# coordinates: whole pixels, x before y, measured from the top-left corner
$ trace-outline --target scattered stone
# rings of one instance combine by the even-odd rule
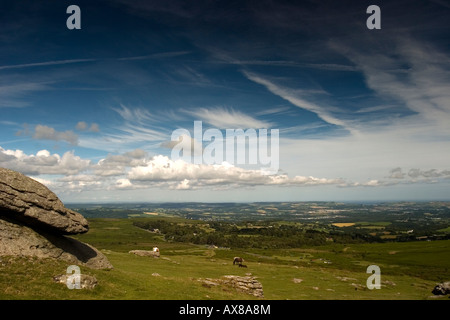
[[[349,280],[356,280],[358,279],[347,277],[343,277],[337,276],[336,278],[340,280],[345,282]]]
[[[392,281],[387,280],[384,280],[380,282],[385,285],[396,286],[396,283]]]
[[[150,257],[159,258],[160,257],[160,253],[159,251],[143,250],[132,250],[128,252],[139,256],[146,256]]]
[[[353,286],[355,290],[366,290],[367,288],[366,286],[356,283],[351,283],[351,286]]]
[[[203,281],[202,279],[203,286],[208,287],[208,288],[218,286],[219,284],[218,282],[206,279],[204,279]]]
[[[295,278],[294,277],[292,281],[295,283],[300,283],[304,280],[303,279]]]
[[[93,276],[84,274],[80,274],[80,289],[93,289],[97,286],[98,282],[96,278]],[[67,280],[70,275],[65,274],[61,274],[53,277],[53,281],[67,285]]]
[[[152,276],[158,277],[161,276],[159,273],[152,273]]]
[[[232,288],[238,291],[248,294],[252,295],[259,298],[264,298],[263,289],[262,284],[258,281],[257,281],[255,277],[251,276],[244,276],[246,277],[231,275],[225,275],[218,279],[209,278],[203,279],[199,279],[205,287],[219,286],[220,285],[226,288]]]

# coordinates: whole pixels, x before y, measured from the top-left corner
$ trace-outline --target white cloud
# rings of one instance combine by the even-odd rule
[[[118,189],[127,189],[132,187],[132,183],[127,179],[123,178],[116,180],[116,185],[114,186]]]
[[[122,175],[126,173],[127,168],[134,167],[145,164],[144,159],[147,154],[144,150],[140,149],[136,149],[125,153],[117,155],[109,155],[105,158],[98,161],[99,162],[90,168],[94,171],[95,175],[107,177],[108,176],[118,176]]]
[[[53,128],[48,126],[42,125],[36,125],[34,130],[33,139],[38,139],[59,141],[63,141],[67,142],[72,145],[77,145],[78,143],[78,137],[73,131],[69,130],[62,132],[57,131]]]
[[[63,60],[51,61],[32,63],[24,64],[10,65],[6,65],[0,66],[0,70],[11,69],[18,69],[34,67],[46,66],[55,65],[59,65],[70,64],[88,62],[97,61],[94,59],[73,59],[71,60]]]
[[[448,135],[450,131],[448,124],[450,120],[450,72],[450,58],[428,44],[414,40],[410,37],[404,35],[403,39],[397,38],[387,40],[392,49],[389,55],[384,52],[366,52],[364,48],[371,45],[350,46],[351,48],[341,43],[332,42],[331,47],[351,60],[362,72],[365,78],[367,86],[371,89],[381,98],[399,103],[413,111],[413,115],[405,116],[398,120],[392,119],[392,125],[405,125],[412,122],[434,132],[438,131]],[[373,43],[371,47],[377,47]]]
[[[390,172],[389,178],[396,179],[403,179],[405,175],[400,167],[393,169]]]
[[[83,131],[87,129],[88,124],[86,122],[82,121],[81,121],[77,123],[76,128],[78,130]]]
[[[183,112],[188,114],[192,116],[197,120],[201,120],[219,129],[226,129],[228,128],[233,129],[237,128],[244,129],[252,128],[257,129],[268,128],[273,127],[274,124],[270,122],[259,120],[253,117],[231,108],[219,107],[213,108],[199,108],[192,110],[184,110]]]
[[[150,185],[154,183],[166,182],[168,186],[177,189],[184,189],[197,188],[209,186],[231,187],[240,186],[267,186],[271,185],[286,186],[301,186],[326,185],[341,184],[345,182],[341,179],[332,179],[309,177],[298,176],[290,178],[286,175],[266,175],[262,174],[261,170],[250,170],[237,167],[225,162],[219,165],[192,164],[181,160],[173,161],[165,156],[159,155],[147,160],[146,165],[132,168],[126,177],[134,184],[145,184]]]
[[[99,126],[97,123],[92,123],[89,127],[89,124],[84,121],[79,121],[81,122],[78,122],[75,128],[80,131],[98,132],[100,131]]]
[[[385,171],[381,174],[374,171],[372,177],[368,179],[361,176],[355,180],[346,175],[346,178],[327,178],[340,170],[327,170],[328,165],[323,163],[317,163],[317,168],[297,165],[304,172],[314,172],[318,175],[307,175],[294,174],[290,176],[284,173],[273,175],[263,175],[261,170],[240,168],[225,162],[213,165],[195,164],[179,160],[174,161],[165,156],[161,155],[150,157],[143,149],[137,149],[121,154],[111,154],[93,165],[90,160],[83,159],[77,156],[72,152],[67,152],[62,155],[53,154],[46,150],[41,150],[34,154],[29,155],[20,150],[6,150],[0,147],[0,166],[23,172],[48,186],[55,192],[70,195],[71,192],[100,193],[107,191],[146,190],[205,190],[235,190],[240,188],[253,189],[259,187],[279,187],[288,188],[329,186],[339,188],[362,188],[366,187],[377,188],[399,185],[442,182],[450,178],[450,170],[444,169],[414,169],[406,170],[399,167]],[[366,163],[360,165],[362,172],[366,173],[369,167],[373,167],[377,162]],[[330,141],[316,141],[318,150],[327,146],[319,143],[325,143],[331,146]],[[336,166],[343,162],[350,162],[346,159],[329,159]],[[362,151],[361,146],[353,144],[357,147],[357,152]],[[373,152],[362,156],[372,157]],[[306,147],[305,152],[314,151]],[[359,169],[355,164],[354,170]],[[380,171],[386,167],[382,165]],[[347,152],[349,148],[342,151]]]
[[[0,85],[0,108],[8,107],[15,108],[20,108],[29,106],[31,103],[23,98],[33,92],[40,91],[49,90],[48,84],[44,83],[36,82],[30,82],[24,81],[5,85]]]
[[[31,175],[48,174],[67,175],[76,174],[88,168],[90,164],[90,160],[86,160],[74,155],[74,152],[66,152],[61,156],[58,154],[50,154],[50,152],[46,150],[38,151],[34,156],[33,154],[29,155],[25,154],[22,150],[6,150],[0,147],[0,165],[7,168]]]
[[[365,78],[368,89],[372,92],[370,99],[379,98],[381,102],[374,106],[362,101],[357,112],[351,114],[340,108],[324,104],[318,96],[283,86],[271,78],[245,70],[244,74],[248,79],[265,87],[272,93],[303,109],[316,113],[326,123],[337,125],[349,130],[350,134],[345,136],[315,135],[312,140],[310,136],[302,136],[301,126],[280,130],[280,165],[286,172],[295,175],[305,172],[314,176],[326,176],[343,177],[346,183],[340,186],[361,187],[365,186],[382,187],[397,184],[427,183],[431,180],[441,182],[448,177],[448,160],[450,156],[450,98],[450,58],[424,43],[408,39],[391,38],[389,54],[381,50],[373,43],[363,45],[332,43],[331,47],[349,59]],[[437,168],[406,171],[400,168]],[[297,135],[291,134],[294,129]]]
[[[142,108],[137,108],[133,109],[123,105],[119,108],[112,109],[119,114],[123,123],[115,126],[112,131],[107,128],[102,129],[103,134],[99,144],[99,138],[95,138],[83,137],[80,142],[80,146],[112,152],[123,152],[132,148],[141,148],[150,146],[157,148],[160,143],[167,140],[170,135],[170,125],[167,125],[168,118],[167,115],[154,115],[147,110]],[[99,129],[93,124],[90,128],[91,132]]]
[[[244,75],[250,80],[266,87],[272,93],[288,101],[298,107],[314,113],[321,119],[327,123],[343,127],[351,132],[355,130],[350,124],[332,114],[331,110],[338,111],[340,110],[333,106],[328,106],[324,107],[308,100],[305,93],[311,94],[309,91],[289,89],[282,87],[267,79],[250,72],[244,71]]]
[[[50,188],[54,183],[53,181],[46,179],[38,177],[30,177],[33,179],[46,186]]]

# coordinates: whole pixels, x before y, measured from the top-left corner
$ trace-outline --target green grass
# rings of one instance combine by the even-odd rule
[[[24,258],[0,257],[0,299],[106,299],[193,300],[216,300],[257,299],[253,296],[223,287],[206,287],[198,280],[202,278],[218,278],[225,275],[244,275],[250,273],[262,283],[265,299],[285,300],[345,299],[390,300],[398,299],[415,300],[431,299],[431,291],[436,283],[450,280],[450,241],[444,241],[337,245],[333,244],[318,247],[276,250],[272,249],[210,249],[205,246],[164,241],[162,235],[149,232],[133,226],[133,219],[90,219],[90,232],[74,237],[94,246],[103,252],[114,266],[113,270],[96,270],[81,267],[81,272],[95,276],[99,285],[91,290],[70,290],[64,285],[52,281],[53,276],[65,273],[68,264],[60,261]],[[381,289],[369,290],[366,286],[367,277],[366,268],[373,263],[381,268]],[[140,257],[129,253],[130,250],[140,249],[149,250],[156,245],[161,249],[161,258]],[[234,256],[242,256],[248,268],[239,268],[231,263]]]

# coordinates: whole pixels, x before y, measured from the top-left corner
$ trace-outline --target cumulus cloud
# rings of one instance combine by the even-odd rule
[[[128,179],[124,178],[121,178],[116,181],[115,187],[118,189],[127,189],[132,188],[132,184],[131,183]]]
[[[173,149],[177,146],[177,150],[185,150],[190,153],[190,155],[198,156],[202,156],[203,152],[203,148],[202,143],[191,137],[189,132],[185,129],[178,129],[180,133],[179,137],[176,135],[177,131],[172,134],[172,139],[174,140],[168,141],[164,141],[159,145],[164,148]]]
[[[136,149],[125,153],[117,155],[109,155],[105,158],[98,161],[98,163],[92,166],[94,173],[99,176],[117,176],[125,174],[127,168],[145,164],[143,159],[148,155],[145,151],[141,149]]]
[[[43,125],[35,125],[34,132],[32,136],[34,138],[32,139],[45,140],[64,141],[72,145],[78,145],[78,136],[74,132],[70,130],[63,131],[58,131],[51,127]]]
[[[89,127],[89,124],[83,121],[79,121],[81,122],[78,122],[75,128],[80,131],[98,132],[100,131],[99,126],[97,123],[92,123]]]
[[[131,183],[140,185],[164,182],[170,187],[174,189],[194,189],[209,186],[226,186],[230,187],[237,186],[257,186],[272,185],[285,186],[320,185],[341,184],[345,182],[341,179],[331,179],[301,176],[297,176],[290,178],[286,175],[266,175],[262,174],[261,170],[252,170],[240,168],[226,162],[219,164],[210,165],[189,163],[182,160],[173,161],[165,156],[159,155],[147,160],[145,165],[132,168],[128,173],[127,177]]]
[[[81,121],[77,123],[76,128],[78,130],[83,131],[87,129],[88,125],[86,122],[82,121]]]
[[[6,150],[0,147],[0,166],[21,172],[30,176],[61,193],[124,190],[164,189],[169,190],[197,190],[201,189],[218,190],[228,190],[238,188],[253,188],[266,186],[291,187],[330,186],[352,188],[365,187],[378,188],[402,184],[425,183],[434,183],[450,178],[450,170],[426,169],[414,169],[406,170],[399,167],[390,170],[384,179],[373,178],[366,181],[351,181],[347,179],[309,176],[303,175],[289,176],[283,173],[271,175],[265,175],[261,170],[242,168],[226,162],[219,164],[198,164],[187,162],[181,159],[173,160],[166,156],[160,155],[151,157],[143,149],[136,149],[120,154],[110,154],[96,163],[83,159],[72,152],[66,152],[62,155],[51,153],[47,150],[41,150],[33,154],[27,154],[20,150]]]
[[[391,170],[390,173],[389,178],[396,179],[402,179],[406,176],[405,175],[400,167],[398,167],[396,168]]]
[[[90,160],[81,159],[79,156],[75,156],[73,152],[68,151],[61,156],[58,154],[52,154],[46,150],[39,151],[35,154],[26,155],[22,150],[6,150],[0,147],[0,165],[7,168],[31,175],[48,174],[58,174],[67,175],[76,174],[88,168],[90,164]]]

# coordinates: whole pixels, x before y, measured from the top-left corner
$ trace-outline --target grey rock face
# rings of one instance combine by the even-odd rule
[[[88,222],[82,215],[66,208],[54,193],[38,182],[17,172],[0,167],[0,256],[25,256],[43,258],[53,258],[66,261],[71,264],[81,265],[96,269],[109,269],[113,267],[106,257],[95,248],[65,235],[84,233],[88,231]]]
[[[0,216],[7,216],[31,226],[35,225],[42,229],[46,228],[51,229],[62,234],[76,234],[83,233],[88,231],[88,222],[82,215],[78,213],[66,208],[56,195],[46,187],[40,183],[18,172],[3,168],[0,168]]]
[[[34,230],[29,227],[19,223],[6,220],[0,216],[0,256],[24,256],[42,258],[52,258],[62,260],[75,265],[85,266],[95,269],[111,269],[113,267],[106,257],[99,251],[95,248],[89,245],[72,238],[57,234],[49,233],[45,231],[38,231]]]

